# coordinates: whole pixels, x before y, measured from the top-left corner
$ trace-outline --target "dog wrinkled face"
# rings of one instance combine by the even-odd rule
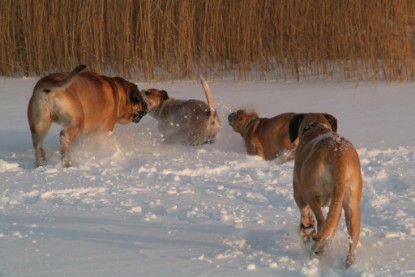
[[[120,101],[124,103],[118,107],[118,122],[123,123],[121,124],[126,124],[130,122],[138,123],[141,119],[147,112],[147,105],[145,100],[142,94],[139,90],[137,85],[126,80],[120,77],[116,77],[112,78],[117,85],[122,87],[124,97],[120,97]]]
[[[228,120],[229,124],[235,132],[241,132],[249,121],[256,119],[259,116],[254,112],[248,112],[243,110],[239,110],[230,114],[229,113]]]

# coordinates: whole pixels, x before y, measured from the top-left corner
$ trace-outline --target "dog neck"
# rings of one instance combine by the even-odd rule
[[[169,106],[165,104],[172,101],[177,101],[173,98],[170,98],[162,102],[151,110],[151,114],[149,108],[149,114],[155,118],[158,119],[158,118],[162,118],[167,116],[169,112]]]
[[[314,128],[322,128],[331,129],[328,125],[318,122],[311,122],[310,124],[306,125],[303,129],[302,135],[303,135],[308,131]]]
[[[241,130],[241,134],[244,134],[246,130],[257,118],[258,117],[254,117],[250,118],[242,127]]]

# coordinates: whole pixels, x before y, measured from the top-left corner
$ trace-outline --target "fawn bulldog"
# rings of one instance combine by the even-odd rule
[[[199,145],[207,143],[213,143],[221,127],[221,123],[219,119],[215,102],[210,89],[205,79],[201,76],[201,82],[204,89],[207,100],[207,104],[199,100],[183,100],[170,97],[166,91],[153,88],[144,91],[145,96],[148,106],[148,114],[158,121],[158,128],[166,143],[178,143],[188,145]]]
[[[35,154],[36,166],[42,166],[46,164],[47,160],[43,144],[52,122],[63,126],[60,136],[60,151],[62,164],[67,167],[71,165],[70,150],[70,143],[82,134],[97,131],[112,131],[116,123],[126,124],[130,122],[138,123],[147,111],[147,106],[137,86],[119,77],[108,77],[92,72],[82,72],[86,66],[80,65],[71,72],[67,73],[54,73],[41,78],[34,87],[28,106],[28,118]]]
[[[350,237],[348,253],[346,261],[347,267],[354,263],[356,259],[355,254],[360,232],[360,212],[359,208],[362,191],[362,181],[360,161],[356,150],[350,141],[336,133],[337,127],[337,121],[331,114],[310,113],[308,114],[297,114],[291,120],[289,127],[290,137],[292,141],[299,138],[299,144],[296,150],[294,161],[293,186],[295,201],[301,213],[300,226],[300,235],[304,241],[314,240],[313,250],[315,254],[319,255],[323,254],[325,245],[332,240],[336,232],[343,208],[348,232]],[[327,218],[323,217],[322,206],[329,206]],[[317,233],[315,229],[315,224],[313,218],[313,213],[317,221]]]
[[[295,114],[293,113],[284,113],[271,118],[260,118],[256,112],[248,112],[244,110],[239,110],[228,115],[228,120],[229,124],[235,132],[239,133],[243,137],[248,155],[259,155],[265,160],[271,160],[283,157],[290,159],[292,156],[298,141],[291,142],[289,136],[289,122]]]

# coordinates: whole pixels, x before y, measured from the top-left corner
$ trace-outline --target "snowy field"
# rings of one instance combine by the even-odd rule
[[[249,82],[241,83],[229,79],[209,83],[219,107],[223,128],[215,144],[196,147],[164,145],[157,131],[155,120],[148,115],[137,125],[117,126],[112,136],[96,135],[79,140],[73,147],[73,168],[62,168],[59,163],[58,142],[59,126],[52,128],[46,140],[46,147],[50,160],[46,167],[36,169],[26,114],[27,105],[36,79],[0,78],[0,276],[367,276],[415,276],[415,83],[401,83],[339,82],[322,80]],[[347,270],[343,269],[347,248],[347,237],[343,217],[333,244],[324,257],[318,259],[310,255],[310,247],[302,245],[297,234],[299,215],[292,194],[292,178],[293,162],[281,164],[263,161],[258,157],[246,156],[241,136],[233,132],[227,122],[228,114],[238,108],[254,109],[263,117],[269,117],[285,112],[329,112],[338,118],[339,133],[352,140],[358,150],[361,160],[364,184],[361,206],[362,222],[360,243],[357,254],[358,262]],[[172,97],[204,99],[203,88],[196,81],[154,84],[138,84],[141,89],[152,87],[166,89]]]

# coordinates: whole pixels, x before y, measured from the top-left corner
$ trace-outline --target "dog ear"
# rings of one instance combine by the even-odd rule
[[[167,91],[163,90],[159,91],[161,92],[162,100],[164,101],[169,99],[169,97]]]
[[[139,90],[137,85],[133,84],[128,84],[128,86],[126,89],[129,96],[131,102],[134,103],[138,103],[143,102],[143,99],[141,94]]]
[[[295,141],[298,136],[299,127],[302,121],[306,114],[302,113],[301,113],[293,116],[294,117],[290,120],[289,127],[289,133],[290,141],[293,142]]]
[[[329,122],[331,126],[333,131],[336,132],[337,132],[337,119],[333,116],[329,114],[326,113],[322,115],[326,116],[325,117]]]
[[[259,116],[257,112],[254,111],[250,113],[250,118],[255,119],[257,119]]]
[[[142,112],[147,113],[147,109],[148,109],[147,103],[144,98],[143,93],[141,92],[136,84],[132,84],[130,87],[129,95],[131,103],[137,104],[141,104]]]

